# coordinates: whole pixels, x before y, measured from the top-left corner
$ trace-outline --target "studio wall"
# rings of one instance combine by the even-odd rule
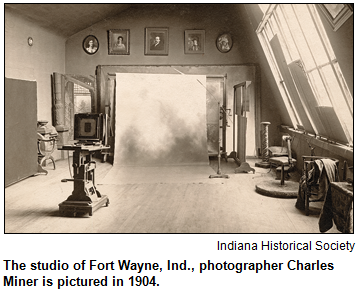
[[[54,72],[60,72],[64,73],[65,69],[65,38],[54,34],[17,15],[16,13],[5,7],[5,77],[23,80],[37,81],[37,119],[48,120],[51,125],[52,121],[52,116],[51,112],[52,108],[51,75]],[[28,46],[28,37],[32,37],[33,41],[33,46]]]
[[[182,65],[239,64],[256,63],[256,58],[245,32],[242,28],[242,19],[237,11],[232,9],[233,6],[228,4],[212,5],[168,4],[170,5],[138,5],[126,10],[116,17],[104,20],[74,35],[67,40],[66,47],[66,73],[71,74],[94,75],[96,65]],[[163,27],[169,29],[169,47],[167,56],[149,56],[144,54],[145,32],[146,27]],[[108,55],[108,31],[112,29],[130,29],[130,55]],[[205,47],[204,54],[184,54],[184,30],[193,29],[205,30]],[[222,33],[231,33],[233,41],[233,48],[227,53],[221,53],[216,46],[216,39]],[[82,47],[83,40],[89,35],[95,35],[99,42],[99,50],[93,55],[88,55]],[[244,5],[239,5],[242,9]]]

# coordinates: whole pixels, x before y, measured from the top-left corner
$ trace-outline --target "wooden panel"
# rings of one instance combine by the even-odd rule
[[[5,187],[22,179],[37,173],[37,86],[36,82],[12,79],[5,78]]]
[[[317,102],[311,87],[305,74],[303,70],[299,65],[299,61],[295,62],[291,62],[288,66],[293,77],[301,98],[306,105],[311,117],[312,117],[315,126],[319,135],[326,135],[326,130],[323,123],[319,117],[316,107],[318,106]]]
[[[339,120],[333,108],[332,107],[324,106],[318,106],[316,108],[320,118],[324,124],[324,126],[327,130],[327,132],[326,136],[329,138],[335,139],[337,141],[344,143],[348,143],[348,140],[346,136]]]
[[[270,42],[274,55],[286,86],[288,90],[293,103],[296,109],[298,115],[305,129],[310,133],[314,133],[314,130],[308,117],[306,113],[303,105],[300,99],[299,94],[295,86],[294,81],[291,75],[280,44],[278,37],[274,36]]]
[[[239,115],[238,116],[238,158],[240,161],[241,162],[245,162],[246,160],[246,140],[247,122],[247,118],[243,116]]]

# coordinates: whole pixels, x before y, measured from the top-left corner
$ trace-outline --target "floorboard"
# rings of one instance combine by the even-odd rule
[[[189,233],[319,233],[318,224],[318,211],[307,217],[294,207],[295,199],[282,199],[263,196],[255,192],[255,186],[260,180],[275,179],[275,173],[258,167],[255,173],[233,173],[236,166],[234,161],[222,162],[222,172],[229,175],[229,179],[214,179],[208,183],[193,181],[171,182],[151,183],[147,180],[143,183],[131,181],[127,183],[122,181],[118,184],[102,184],[106,175],[112,168],[111,164],[97,162],[96,176],[97,188],[104,195],[109,197],[110,203],[108,207],[103,207],[93,213],[92,217],[60,217],[57,205],[66,199],[71,194],[73,186],[72,182],[62,183],[61,179],[70,177],[67,160],[56,161],[56,170],[51,169],[51,165],[48,166],[49,175],[40,175],[29,178],[5,188],[5,233]],[[217,162],[212,159],[211,164],[214,174],[217,170]],[[334,226],[328,233],[339,233]],[[250,160],[250,166],[254,165],[254,160]]]

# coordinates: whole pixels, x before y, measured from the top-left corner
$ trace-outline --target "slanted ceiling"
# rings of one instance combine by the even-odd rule
[[[157,7],[157,10],[164,11],[168,9],[174,9],[179,6],[183,13],[187,10],[191,9],[191,6],[204,5],[225,5],[223,4],[148,4],[144,3],[140,4],[73,4],[67,3],[65,4],[5,4],[5,8],[20,15],[24,18],[61,36],[67,38],[105,19],[108,19],[117,15],[127,9],[135,6],[142,8],[153,6]]]
[[[102,20],[116,15],[132,6],[134,4],[5,4],[5,7],[27,19],[57,34],[67,38],[88,27]]]

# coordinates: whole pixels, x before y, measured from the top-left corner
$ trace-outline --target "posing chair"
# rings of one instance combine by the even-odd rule
[[[309,206],[310,202],[323,201],[330,187],[330,183],[339,180],[338,176],[338,172],[339,160],[332,158],[317,156],[302,156],[303,162],[303,175],[300,181],[300,187],[299,192],[298,199],[296,204],[297,208],[302,209],[302,204],[304,204],[305,215],[308,216],[309,214]]]
[[[281,169],[281,183],[282,187],[285,183],[285,171],[287,173],[292,170],[296,162],[296,161],[293,157],[292,159],[291,148],[291,144],[292,138],[289,136],[283,136],[283,141],[286,141],[287,147],[285,151],[283,147],[281,149],[281,153],[278,152],[273,152],[273,148],[270,149],[270,151],[274,156],[269,159],[270,165],[270,167],[275,166],[276,166],[278,171],[279,166]],[[277,156],[277,153],[281,154]]]

